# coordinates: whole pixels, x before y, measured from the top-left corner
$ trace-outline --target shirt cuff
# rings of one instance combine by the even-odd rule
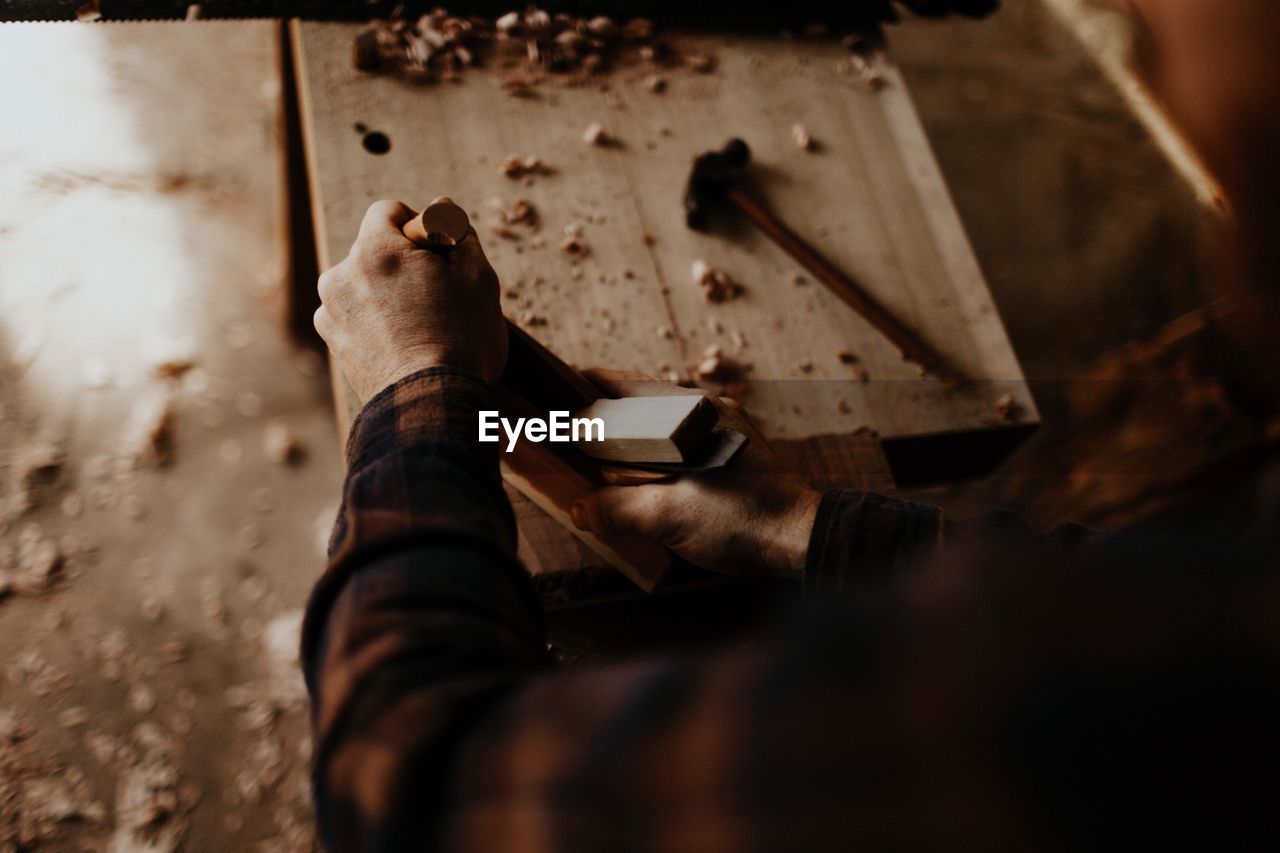
[[[413,373],[385,388],[368,401],[351,426],[346,449],[348,468],[353,470],[389,451],[411,445],[443,442],[464,443],[479,449],[483,447],[478,440],[478,412],[483,409],[497,410],[491,390],[477,375],[458,367],[433,366]],[[489,450],[495,461],[498,446],[495,442]]]
[[[839,591],[882,588],[936,551],[942,533],[942,514],[936,507],[889,498],[870,492],[833,489],[824,494],[815,518],[803,575],[804,585],[809,588]]]

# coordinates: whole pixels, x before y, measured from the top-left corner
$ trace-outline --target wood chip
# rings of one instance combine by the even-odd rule
[[[52,585],[63,562],[63,557],[58,545],[53,538],[46,536],[37,524],[31,522],[24,525],[18,533],[15,551],[15,565],[10,582],[14,592],[39,593]]]
[[[708,382],[728,383],[739,379],[743,372],[742,366],[729,357],[725,356],[718,345],[711,345],[704,352],[696,368],[697,377]]]
[[[1012,393],[1005,393],[998,398],[994,405],[995,411],[1000,420],[1007,422],[1012,422],[1017,420],[1021,410],[1020,406]]]
[[[538,157],[530,155],[523,156],[515,155],[509,155],[499,166],[499,173],[513,179],[528,178],[535,175],[548,175],[552,173],[552,169]]]
[[[650,74],[644,80],[644,86],[651,92],[655,94],[663,94],[667,89],[667,82],[665,78],[656,74]]]
[[[77,8],[75,15],[77,21],[82,22],[93,22],[101,19],[100,3],[99,0],[90,0]]]
[[[798,148],[806,151],[813,150],[814,146],[814,142],[810,134],[804,125],[799,123],[794,123],[791,128],[791,133],[793,141]]]
[[[743,293],[744,289],[742,285],[726,273],[709,265],[699,258],[692,263],[691,274],[693,282],[703,288],[704,298],[708,303],[718,303],[735,299]]]
[[[594,122],[587,127],[583,134],[583,141],[589,144],[599,146],[607,146],[613,142],[613,138],[603,126],[598,122]]]
[[[275,464],[286,465],[298,465],[305,459],[306,453],[305,445],[286,423],[280,420],[272,420],[265,426],[263,434],[263,449],[267,459]]]
[[[686,66],[692,70],[699,73],[710,73],[716,68],[716,59],[712,55],[697,52],[693,52],[684,55],[684,61]]]
[[[124,449],[128,457],[135,462],[166,466],[174,463],[176,452],[174,429],[175,416],[172,398],[167,394],[142,399],[135,404],[129,416]]]

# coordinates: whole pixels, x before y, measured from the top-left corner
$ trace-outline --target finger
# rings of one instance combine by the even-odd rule
[[[336,267],[332,267],[319,275],[317,283],[317,293],[322,303],[330,301],[335,287],[335,273]]]
[[[325,306],[321,305],[313,314],[313,324],[317,332],[321,338],[328,342],[329,334],[332,327],[332,320]]]
[[[603,535],[615,535],[638,534],[652,537],[662,524],[663,516],[661,509],[663,497],[663,486],[659,484],[632,486],[608,486],[591,493],[574,504],[570,511],[571,518],[580,529]]]
[[[358,238],[384,238],[398,235],[403,238],[403,226],[417,215],[413,210],[399,201],[391,200],[381,200],[373,203],[367,210],[359,229]]]

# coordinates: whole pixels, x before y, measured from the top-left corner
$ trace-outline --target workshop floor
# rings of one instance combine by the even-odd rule
[[[0,603],[0,851],[15,849],[23,834],[53,849],[169,849],[181,843],[190,850],[305,849],[308,845],[306,708],[294,662],[301,607],[322,562],[323,544],[340,489],[339,451],[321,359],[292,345],[252,281],[224,283],[216,309],[188,311],[199,351],[176,396],[174,463],[162,471],[136,470],[111,454],[140,390],[136,385],[96,382],[80,369],[46,370],[32,383],[11,317],[0,325],[0,496],[19,494],[17,448],[50,431],[65,436],[65,460],[32,492],[34,507],[20,516],[0,512],[0,559],[31,559],[54,543],[66,559],[63,577],[46,594],[9,594]],[[1011,3],[990,22],[906,23],[892,40],[960,212],[1046,420],[1060,413],[1060,381],[1077,375],[1094,357],[1200,304],[1194,250],[1202,212],[1073,40],[1037,4]],[[96,296],[70,287],[59,299],[59,318],[87,322]],[[283,429],[306,451],[296,465],[271,462]],[[174,282],[175,297],[209,308]],[[130,364],[112,364],[117,375],[129,375]]]

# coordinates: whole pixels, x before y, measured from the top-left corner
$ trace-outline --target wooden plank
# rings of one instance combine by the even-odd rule
[[[619,67],[596,87],[542,89],[536,98],[511,98],[493,71],[470,70],[456,83],[424,86],[356,72],[349,63],[355,24],[297,23],[294,32],[321,266],[345,256],[369,202],[395,197],[417,207],[443,193],[465,206],[505,287],[507,314],[572,365],[638,370],[657,375],[686,371],[712,343],[751,366],[744,402],[768,438],[833,445],[868,426],[889,442],[1007,428],[993,413],[1002,396],[1012,395],[1019,425],[1037,421],[1036,409],[901,79],[890,59],[880,69],[886,85],[873,93],[836,68],[845,55],[839,44],[758,36],[673,35],[677,48],[712,53],[719,59],[715,74],[669,70],[667,94],[653,95],[642,83],[651,69],[639,65]],[[685,228],[679,204],[692,157],[739,134],[752,145],[754,188],[790,226],[865,284],[875,297],[973,381],[956,388],[918,375],[864,320],[817,284],[791,284],[794,262],[745,222],[721,221],[709,235]],[[709,306],[689,273],[698,258],[726,270],[747,285],[742,298]],[[517,197],[529,200],[538,211],[538,226],[513,228],[516,239],[500,239],[486,230],[491,199],[510,205]],[[538,156],[555,170],[518,183],[497,168],[511,154]],[[592,122],[601,122],[620,144],[606,147],[585,145],[581,130]],[[364,150],[357,126],[386,134],[391,150],[379,155]],[[790,137],[793,123],[804,123],[818,143],[817,151],[800,151]],[[559,249],[566,229],[577,232],[590,251],[573,255]],[[863,382],[837,353],[853,352],[871,380]],[[857,471],[826,468],[851,479]]]
[[[304,61],[303,96],[313,104],[309,126],[318,176],[315,187],[322,251],[335,260],[345,255],[367,203],[388,196],[419,205],[445,190],[466,208],[484,236],[488,200],[526,197],[537,207],[542,224],[538,236],[512,241],[486,238],[486,248],[504,283],[520,295],[507,303],[512,317],[532,320],[528,330],[569,362],[663,373],[690,365],[710,343],[732,352],[735,330],[747,340],[739,356],[753,365],[749,406],[770,437],[844,434],[868,424],[886,439],[989,428],[995,400],[1013,393],[1024,423],[1036,420],[1035,408],[901,78],[890,60],[881,69],[885,85],[874,94],[834,69],[844,54],[839,44],[755,36],[679,36],[672,41],[718,56],[716,73],[671,72],[667,94],[653,95],[642,84],[647,67],[621,67],[599,88],[544,88],[539,98],[511,98],[490,71],[468,71],[457,84],[424,86],[358,73],[349,64],[353,24],[303,23],[296,29]],[[752,144],[756,188],[786,222],[874,292],[874,296],[975,381],[961,390],[923,379],[865,322],[821,287],[788,284],[794,263],[745,223],[724,222],[709,235],[688,230],[679,212],[691,158],[735,133]],[[741,299],[709,307],[688,272],[699,257],[737,276],[749,289]],[[537,155],[557,171],[526,186],[501,175],[496,166],[512,153]],[[579,226],[591,254],[577,259],[558,250],[563,228]],[[594,120],[603,123],[621,144],[609,148],[583,144],[581,130]],[[382,156],[364,151],[356,123],[387,134],[392,148]],[[857,355],[872,381],[856,382],[835,354],[846,347]],[[820,146],[816,153],[797,150],[789,128],[803,122]]]

